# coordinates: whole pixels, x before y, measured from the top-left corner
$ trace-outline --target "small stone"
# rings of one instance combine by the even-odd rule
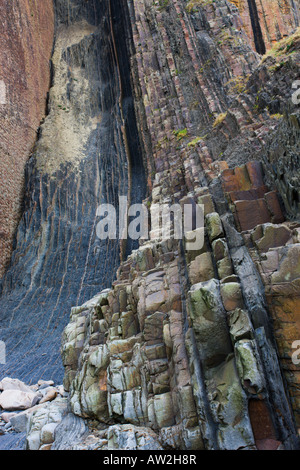
[[[52,442],[51,444],[43,444],[40,448],[39,450],[44,450],[48,451],[51,450],[52,446]]]
[[[41,431],[41,442],[44,444],[52,444],[54,441],[54,433],[58,423],[49,423],[45,425],[44,425]]]
[[[17,413],[9,412],[11,413],[7,412],[5,412],[1,414],[1,420],[2,418],[5,422],[6,423],[10,422],[12,418],[13,417],[17,415]]]
[[[63,397],[65,396],[66,392],[63,385],[60,385],[56,387],[57,390],[59,394]]]
[[[37,385],[41,388],[42,387],[46,386],[50,387],[48,386],[52,386],[54,385],[54,381],[52,380],[47,381],[43,380],[39,380]]]
[[[54,389],[49,390],[40,401],[39,403],[41,404],[46,402],[54,400],[57,396],[57,390],[53,388]]]

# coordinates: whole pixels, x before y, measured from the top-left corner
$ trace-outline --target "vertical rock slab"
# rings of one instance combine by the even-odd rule
[[[0,8],[1,24],[0,51],[0,183],[1,187],[0,202],[0,280],[3,275],[11,256],[13,245],[13,238],[21,213],[24,183],[24,168],[37,137],[38,128],[45,115],[47,95],[50,84],[50,60],[53,46],[54,22],[53,0],[45,0],[41,2],[26,0],[15,0],[11,2],[1,2]]]

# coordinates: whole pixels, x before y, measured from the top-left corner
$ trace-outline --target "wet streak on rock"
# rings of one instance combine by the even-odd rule
[[[128,194],[128,176],[127,153],[122,130],[122,111],[125,119],[128,142],[132,141],[131,152],[134,157],[132,180],[136,184],[142,173],[138,155],[140,151],[134,118],[128,62],[126,56],[129,52],[125,43],[121,53],[120,72],[117,67],[108,15],[108,0],[88,2],[76,0],[66,2],[55,0],[57,22],[54,55],[54,78],[49,100],[49,114],[41,128],[40,139],[27,166],[23,216],[18,229],[11,264],[4,279],[0,301],[1,323],[1,340],[6,342],[7,364],[0,369],[1,376],[8,375],[22,379],[29,383],[45,377],[61,382],[63,373],[60,354],[61,332],[68,321],[70,308],[85,301],[113,282],[116,270],[120,262],[120,246],[118,240],[100,241],[95,232],[97,222],[96,211],[100,203],[108,202],[118,206],[118,196]],[[121,13],[117,13],[115,35],[117,47],[122,44],[123,38],[118,38],[118,34],[122,34]],[[133,196],[137,202],[145,189],[142,184]],[[122,77],[122,91],[119,82],[119,72]]]
[[[116,0],[112,1],[110,0],[109,5],[111,28],[115,51],[120,83],[120,106],[123,123],[124,140],[126,148],[129,170],[129,183],[128,200],[131,205],[136,204],[140,204],[146,196],[146,185],[147,187],[146,175],[142,157],[144,150],[141,146],[139,138],[135,115],[131,84],[131,79],[130,56],[132,53],[133,43],[131,26],[129,20],[129,15],[127,2]],[[133,249],[138,249],[139,242],[128,238],[126,248],[122,255],[123,258],[129,255]]]
[[[255,1],[256,0],[248,0],[248,3],[251,20],[252,27],[254,35],[254,40],[256,49],[259,54],[265,54],[266,50],[261,29],[260,22]]]

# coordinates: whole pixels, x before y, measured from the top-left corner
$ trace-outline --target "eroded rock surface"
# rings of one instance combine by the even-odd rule
[[[111,203],[118,207],[118,196],[128,196],[128,201],[140,200],[145,192],[143,164],[133,109],[127,42],[122,40],[125,26],[122,22],[122,11],[117,12],[112,27],[108,0],[98,2],[64,1],[54,1],[56,16],[56,35],[52,60],[53,76],[48,105],[49,111],[44,123],[40,126],[40,136],[36,143],[33,153],[27,164],[23,214],[18,229],[11,264],[3,280],[0,302],[1,320],[1,340],[6,342],[6,364],[0,366],[3,375],[17,377],[28,382],[46,378],[62,381],[63,369],[59,352],[62,332],[67,323],[71,307],[88,299],[102,288],[109,287],[115,277],[116,270],[125,252],[119,240],[102,241],[96,236],[97,208],[102,203]],[[118,41],[122,43],[117,52],[114,44]]]
[[[47,97],[50,84],[50,68],[49,64],[52,52],[54,31],[54,10],[52,0],[46,0],[39,4],[27,0],[15,2],[3,2],[0,7],[0,13],[2,20],[0,46],[0,180],[1,187],[0,202],[0,280],[8,266],[13,249],[14,236],[22,213],[22,209],[24,185],[24,169],[35,142],[39,126],[46,113]]]
[[[36,239],[37,256],[30,254],[33,265],[26,298],[39,298],[47,287],[45,305],[53,295],[56,303],[49,316],[38,318],[39,329],[51,320],[62,326],[66,310],[72,303],[71,316],[63,332],[61,352],[65,370],[64,387],[69,392],[63,412],[50,416],[57,399],[33,413],[27,435],[27,445],[31,448],[76,449],[297,449],[299,445],[299,366],[292,361],[293,343],[299,336],[299,186],[293,172],[297,165],[299,110],[292,98],[293,84],[298,78],[299,36],[297,12],[289,1],[285,13],[291,21],[279,35],[294,34],[278,43],[262,58],[249,39],[238,8],[225,0],[202,2],[136,0],[125,2],[104,1],[97,3],[96,17],[92,16],[89,2],[74,0],[67,5],[71,24],[62,21],[54,59],[57,73],[52,90],[52,111],[44,125],[37,149],[28,192],[32,196],[19,229],[19,237],[14,260],[28,256],[24,224],[35,228],[34,191],[38,192],[41,205],[51,200],[54,205],[44,213],[42,236]],[[69,227],[69,239],[58,242],[66,215],[84,205],[87,185],[91,189],[91,174],[99,176],[89,196],[99,203],[99,184],[104,177],[107,200],[114,202],[123,189],[134,198],[142,197],[134,189],[142,170],[147,182],[146,205],[149,209],[155,204],[204,204],[205,227],[193,231],[204,238],[203,246],[191,251],[189,239],[163,238],[156,227],[150,226],[150,237],[136,246],[99,246],[99,257],[95,256],[96,242],[92,214],[84,242],[82,229],[83,219],[74,211],[75,226]],[[132,127],[125,95],[133,106],[137,124],[128,141],[141,142],[139,159],[131,156],[131,172],[125,171],[128,154],[116,136],[123,134],[127,108],[127,133]],[[81,159],[81,140],[70,154],[67,145],[79,104],[93,109],[91,113],[84,112],[76,127],[82,138],[97,149]],[[98,81],[103,80],[114,98],[104,110],[95,98]],[[60,132],[61,122],[66,122],[66,134],[58,138],[59,159],[49,145],[49,139]],[[5,296],[18,273],[13,263],[3,287]],[[98,53],[109,68],[98,75],[94,65]],[[111,149],[111,141],[116,142],[118,167],[113,170],[110,164],[116,154]],[[262,35],[270,32],[272,24],[263,24],[260,19]],[[63,256],[48,249],[61,246],[67,249]],[[56,1],[58,15],[65,14],[64,3]],[[106,63],[107,51],[122,51]],[[119,252],[126,254],[114,276]],[[61,93],[65,82],[69,84],[69,98]],[[51,371],[52,362],[48,357],[42,367]],[[59,227],[57,238],[52,238],[52,224]],[[20,309],[15,307],[13,318],[23,318]],[[58,298],[51,283],[60,283]],[[62,120],[55,117],[64,112],[70,115]],[[103,159],[94,164],[99,149]],[[109,276],[103,268],[104,259],[109,267]],[[128,81],[119,81],[127,70]],[[49,192],[41,193],[44,181]],[[65,163],[58,172],[56,162]],[[68,197],[63,199],[67,181]],[[30,373],[31,355],[26,372]],[[78,79],[81,88],[75,94]],[[75,185],[75,203],[71,196]],[[80,93],[87,99],[83,105]],[[57,218],[53,207],[59,207]],[[40,171],[47,171],[40,180]]]

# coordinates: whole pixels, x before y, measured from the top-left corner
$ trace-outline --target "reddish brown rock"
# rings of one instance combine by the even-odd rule
[[[276,439],[276,435],[270,414],[270,413],[264,401],[258,400],[249,400],[249,414],[251,422],[256,445],[258,450],[275,450],[279,447],[281,443]]]
[[[224,170],[221,176],[223,189],[230,203],[232,203],[235,217],[237,224],[241,231],[250,230],[261,224],[269,222],[276,223],[280,223],[284,221],[284,217],[281,209],[276,191],[269,191],[267,187],[264,183],[262,166],[260,162],[254,161],[246,164],[241,167],[237,167],[233,169]]]
[[[46,112],[46,98],[50,83],[50,68],[49,63],[53,45],[54,19],[53,4],[52,0],[45,0],[41,2],[33,2],[29,0],[17,0],[13,2],[0,2],[0,15],[2,19],[0,43],[0,85],[2,89],[0,103],[0,183],[1,187],[0,200],[0,278],[3,274],[11,255],[13,235],[20,216],[20,209],[24,180],[24,167],[35,142],[39,125]]]
[[[268,210],[264,199],[258,199],[253,201],[237,201],[235,206],[236,208],[237,219],[239,224],[242,231],[244,231],[252,229],[258,225],[268,222],[271,222],[271,217]]]
[[[261,53],[271,48],[274,43],[291,34],[297,26],[297,18],[298,8],[296,3],[291,0],[285,0],[282,2],[278,0],[266,0],[262,2],[258,0],[230,0],[239,10],[243,23],[243,28],[247,33],[252,43],[253,47]]]

